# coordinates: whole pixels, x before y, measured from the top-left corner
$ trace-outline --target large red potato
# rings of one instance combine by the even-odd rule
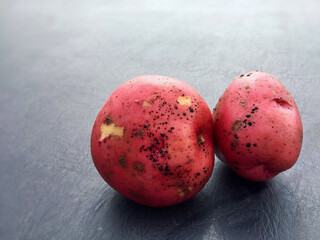
[[[93,127],[91,139],[91,152],[94,163],[102,178],[112,187],[126,197],[138,203],[150,206],[167,206],[177,204],[191,198],[204,187],[211,175],[214,163],[213,130],[213,123],[211,111],[201,96],[189,85],[179,80],[163,76],[141,76],[128,81],[115,90],[105,103],[98,115]]]
[[[257,71],[244,74],[237,78],[231,83],[222,96],[213,111],[215,152],[218,158],[228,164],[236,173],[245,178],[252,181],[265,181],[272,178],[281,172],[291,168],[297,160],[301,149],[303,134],[302,124],[299,112],[294,99],[279,80],[270,74]]]

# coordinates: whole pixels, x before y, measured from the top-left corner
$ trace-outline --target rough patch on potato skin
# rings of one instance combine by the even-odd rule
[[[248,127],[254,126],[255,122],[256,121],[250,121],[251,118],[254,118],[256,111],[259,109],[258,106],[254,106],[251,110],[251,112],[244,115],[243,119],[237,119],[234,123],[231,128],[231,132],[229,132],[229,135],[233,135],[234,139],[230,141],[232,141],[230,145],[230,150],[232,151],[236,150],[238,155],[240,154],[240,153],[237,148],[239,145],[239,141],[243,141],[242,142],[241,144],[247,147],[247,151],[250,155],[251,154],[253,153],[251,148],[251,145],[255,147],[257,147],[257,143],[253,143],[245,141],[245,139],[239,139],[239,138],[238,134],[242,135],[241,132],[237,134],[237,130],[238,131],[242,129],[246,129]],[[235,170],[239,170],[239,162],[234,168]],[[241,128],[234,127],[236,126],[234,125],[238,125],[241,121]],[[246,138],[248,137],[247,135]]]
[[[172,156],[167,150],[171,146],[166,143],[166,141],[172,134],[175,138],[175,127],[168,125],[167,121],[160,123],[160,125],[163,125],[165,131],[161,131],[162,127],[159,126],[158,128],[160,132],[160,137],[155,137],[158,133],[153,132],[149,132],[152,127],[150,123],[144,125],[144,129],[146,132],[146,136],[153,137],[153,141],[148,145],[143,145],[139,148],[141,152],[145,151],[150,153],[146,157],[153,161],[153,166],[160,172],[165,176],[171,177],[175,175],[175,169],[172,169],[169,162]],[[198,107],[200,103],[194,98],[194,107],[189,107],[188,109],[191,115],[187,115],[187,113],[180,114],[175,111],[179,108],[176,106],[164,101],[160,98],[161,102],[158,105],[158,111],[151,110],[145,113],[150,115],[154,115],[152,120],[156,121],[159,119],[158,112],[161,112],[161,109],[166,108],[169,113],[167,120],[171,117],[177,116],[181,119],[189,120],[189,118],[193,118],[193,114],[196,114],[198,111]],[[184,175],[189,175],[189,170],[182,172],[180,164],[176,167],[180,169],[176,170],[178,178],[183,178]],[[200,133],[197,137],[197,143],[204,145],[205,141],[204,137]],[[167,187],[175,187],[172,184]],[[206,151],[203,145],[203,151]],[[163,162],[165,159],[169,160]],[[207,172],[207,170],[204,171]]]
[[[104,174],[104,175],[107,181],[108,180],[109,182],[110,178],[109,174],[105,173]]]
[[[236,120],[235,121],[232,126],[232,128],[231,126],[232,131],[237,131],[241,130],[242,126],[242,121],[238,119]]]
[[[118,158],[118,161],[121,167],[124,168],[126,167],[126,157],[124,153],[122,156]]]
[[[145,132],[143,128],[142,128],[138,130],[137,129],[133,129],[134,135],[134,136],[141,137],[143,136]]]
[[[140,162],[134,162],[133,164],[133,168],[139,172],[139,173],[143,173],[145,171],[144,168],[144,164]]]
[[[172,155],[167,149],[171,147],[166,143],[169,137],[176,136],[175,127],[168,125],[168,121],[170,117],[175,116],[180,117],[180,119],[186,119],[187,121],[191,118],[193,118],[193,114],[198,113],[198,107],[200,103],[195,99],[195,104],[192,109],[188,108],[191,115],[175,113],[178,108],[176,105],[173,106],[165,101],[161,102],[158,106],[159,108],[158,112],[161,112],[161,108],[168,108],[170,115],[168,115],[167,121],[160,123],[160,125],[155,132],[151,130],[153,126],[149,123],[144,125],[143,128],[145,131],[145,135],[153,139],[149,145],[143,145],[139,148],[140,152],[144,152],[149,153],[146,157],[153,162],[153,166],[162,174],[167,177],[174,178],[182,179],[186,178],[190,179],[190,180],[177,183],[173,184],[162,184],[163,187],[168,188],[178,188],[182,189],[179,195],[183,195],[185,197],[189,194],[190,190],[198,187],[202,187],[206,182],[208,178],[203,179],[198,182],[199,183],[195,182],[195,179],[199,178],[200,174],[198,171],[192,178],[191,171],[184,169],[179,165],[171,168],[170,160]],[[158,116],[159,118],[157,111],[151,110],[146,114],[153,115],[153,120],[157,122]],[[204,144],[205,140],[202,135],[198,135],[197,139],[197,143]],[[208,169],[204,166],[203,172],[204,176],[208,173]],[[188,160],[189,164],[192,161]],[[204,147],[202,148],[206,151]],[[160,137],[158,134],[160,133]],[[158,135],[159,137],[155,137]]]
[[[237,147],[239,145],[239,141],[236,139],[235,138],[231,144],[231,149],[233,152],[233,149]]]
[[[135,192],[131,190],[129,190],[129,194],[133,197],[135,198],[138,197],[138,194]]]

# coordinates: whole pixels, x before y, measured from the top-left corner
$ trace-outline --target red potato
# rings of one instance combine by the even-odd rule
[[[91,152],[94,163],[102,178],[112,187],[126,197],[138,203],[150,206],[167,206],[180,203],[194,196],[205,186],[211,175],[214,163],[213,130],[213,123],[211,111],[201,96],[189,85],[177,79],[161,76],[141,76],[128,81],[115,90],[105,103],[98,115],[93,127],[91,139]]]
[[[257,71],[244,74],[237,78],[231,83],[222,96],[213,111],[215,152],[218,158],[228,164],[236,173],[245,178],[252,181],[265,181],[272,178],[281,172],[291,168],[297,160],[301,149],[303,134],[303,127],[298,109],[294,100],[288,91],[278,79],[267,73]]]

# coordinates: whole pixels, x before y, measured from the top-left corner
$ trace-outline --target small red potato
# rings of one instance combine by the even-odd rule
[[[237,78],[231,83],[222,96],[213,111],[215,152],[218,158],[226,163],[237,173],[244,178],[253,181],[265,181],[272,178],[281,172],[291,168],[297,160],[300,153],[303,136],[303,129],[299,111],[293,98],[280,81],[270,74],[257,71],[244,74]]]
[[[91,140],[91,152],[94,163],[99,173],[106,182],[117,191],[126,197],[138,203],[150,206],[168,206],[180,203],[194,196],[205,186],[211,175],[214,163],[213,130],[213,123],[211,111],[201,96],[189,85],[177,79],[163,76],[151,76],[138,77],[128,81],[115,90],[108,99],[100,111],[93,126]]]

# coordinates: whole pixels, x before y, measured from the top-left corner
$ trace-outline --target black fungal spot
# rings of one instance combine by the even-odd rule
[[[258,111],[258,107],[257,106],[253,108],[252,109],[251,113],[254,113],[257,109]]]
[[[246,116],[247,118],[251,118],[249,117],[252,115],[248,114]]]
[[[189,110],[192,114],[194,112],[193,108],[190,107]]]
[[[160,144],[158,138],[154,138],[155,144],[159,145]]]
[[[250,147],[252,145],[250,143],[246,143],[246,147]]]
[[[108,125],[114,122],[113,121],[109,116],[107,116],[104,121],[105,124]]]
[[[248,122],[248,125],[251,126],[252,124],[252,122]]]
[[[168,171],[170,170],[167,164],[165,167],[165,171],[169,172]]]

